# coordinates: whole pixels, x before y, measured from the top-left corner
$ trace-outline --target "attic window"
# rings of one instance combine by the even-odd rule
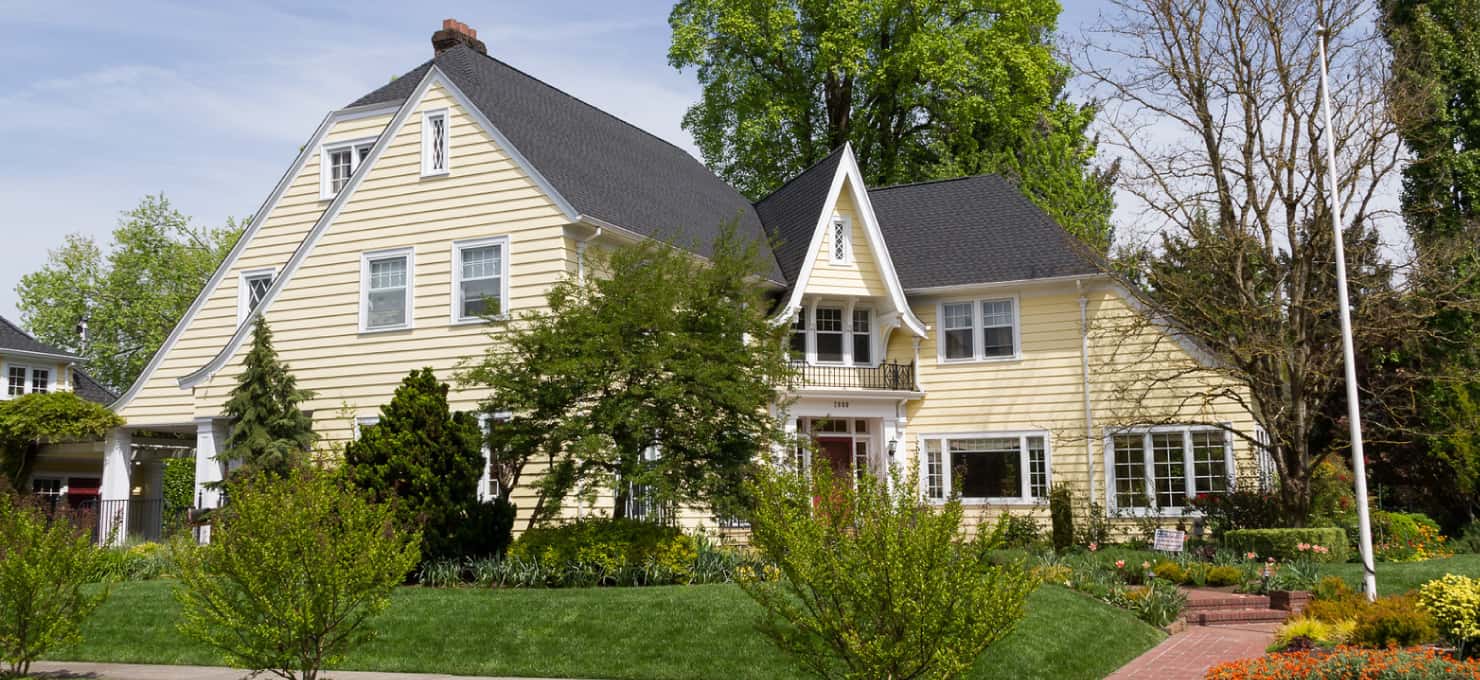
[[[374,143],[373,139],[327,144],[323,148],[321,159],[321,199],[332,199],[339,193],[368,156]]]
[[[449,137],[447,109],[430,111],[423,114],[422,142],[422,176],[442,175],[448,173]]]
[[[831,226],[831,262],[837,264],[841,264],[849,262],[851,258],[851,231],[848,220],[840,216],[834,216]]]
[[[275,270],[268,269],[255,271],[244,272],[241,276],[238,316],[239,323],[255,310],[257,310],[274,280]]]

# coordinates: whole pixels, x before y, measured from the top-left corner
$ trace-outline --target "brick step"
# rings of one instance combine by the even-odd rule
[[[1270,608],[1270,599],[1266,596],[1242,595],[1233,594],[1223,597],[1189,597],[1185,610],[1192,611],[1232,610],[1253,609],[1265,609]]]
[[[1232,609],[1201,611],[1188,611],[1185,615],[1189,624],[1204,626],[1242,624],[1245,623],[1282,622],[1286,620],[1290,613],[1285,610],[1263,609]]]

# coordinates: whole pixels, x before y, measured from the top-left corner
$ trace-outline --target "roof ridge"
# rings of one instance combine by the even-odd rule
[[[461,44],[448,51],[463,49],[471,51],[476,55],[486,58],[562,95],[567,97],[596,112],[621,124],[668,146],[707,169],[709,168],[687,151],[672,142],[619,117],[577,96],[503,60],[488,54],[481,53]]]
[[[983,178],[992,178],[1005,179],[1000,173],[979,173],[977,174],[960,176],[894,184],[869,189],[870,192],[925,185],[952,182]]]
[[[752,203],[757,206],[771,198],[834,156],[840,153],[847,145],[846,141],[844,145],[837,147],[821,158],[793,176],[781,185],[767,194],[766,196]]]

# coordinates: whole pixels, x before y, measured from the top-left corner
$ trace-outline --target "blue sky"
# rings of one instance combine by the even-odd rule
[[[692,140],[679,126],[680,116],[699,93],[691,73],[679,73],[666,64],[668,2],[622,0],[618,2],[459,2],[423,3],[364,0],[339,5],[243,0],[228,2],[105,2],[65,3],[0,0],[0,111],[0,247],[8,253],[0,270],[0,314],[17,320],[15,285],[23,274],[37,269],[67,233],[93,234],[104,245],[120,214],[148,194],[162,192],[198,224],[220,225],[228,216],[247,217],[255,210],[323,116],[430,57],[429,37],[445,17],[454,17],[477,29],[493,54],[692,152]],[[1070,0],[1060,28],[1071,32],[1094,17],[1096,4]]]

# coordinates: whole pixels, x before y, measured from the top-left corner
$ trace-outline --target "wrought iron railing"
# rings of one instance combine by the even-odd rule
[[[875,390],[916,390],[914,363],[884,362],[877,366],[850,366],[809,364],[794,362],[793,367],[796,371],[794,387],[824,387]]]

